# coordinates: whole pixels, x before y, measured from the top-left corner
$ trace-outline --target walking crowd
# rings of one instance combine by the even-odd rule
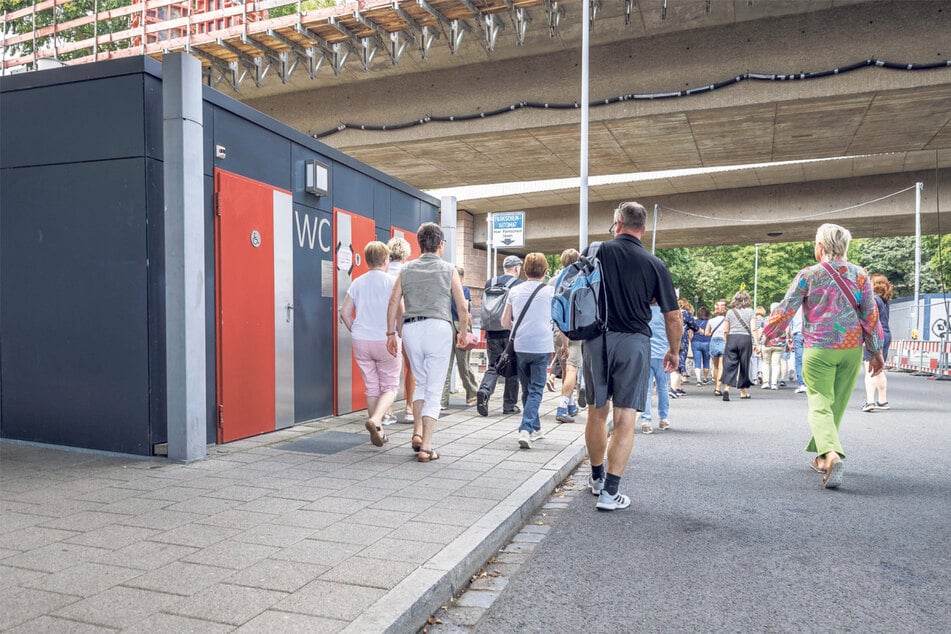
[[[866,397],[862,410],[889,409],[883,364],[889,346],[888,303],[894,291],[884,275],[872,275],[846,260],[851,234],[839,225],[824,224],[816,230],[815,264],[800,270],[781,301],[771,303],[769,310],[755,306],[747,290],[740,289],[731,298],[696,308],[678,294],[666,265],[643,246],[647,212],[641,204],[625,201],[614,211],[609,240],[589,245],[582,253],[568,248],[560,256],[561,273],[550,276],[545,254],[509,255],[502,262],[503,273],[485,281],[479,315],[488,359],[484,376],[478,384],[469,365],[469,352],[480,339],[472,332],[471,297],[462,271],[442,259],[445,240],[440,226],[425,222],[416,233],[422,256],[408,262],[406,241],[370,242],[363,252],[370,271],[353,281],[339,312],[342,323],[353,332],[354,356],[364,380],[368,405],[366,427],[373,444],[381,447],[388,439],[382,427],[390,421],[405,358],[406,411],[413,421],[412,448],[421,463],[440,459],[434,443],[440,412],[448,406],[453,362],[458,369],[467,405],[475,405],[480,416],[488,416],[497,385],[502,382],[501,414],[520,415],[515,442],[524,450],[545,437],[540,407],[545,388],[555,392],[554,376],[562,379],[554,422],[571,424],[587,406],[585,436],[591,467],[588,485],[602,511],[628,508],[631,499],[619,491],[638,423],[642,434],[671,429],[671,401],[687,397],[692,372],[695,387],[712,386],[712,394],[724,401],[753,399],[752,387],[775,391],[795,385],[795,393],[806,395],[811,436],[805,451],[816,454],[809,466],[821,475],[824,488],[837,488],[843,480],[845,455],[838,431],[859,372],[864,366]],[[594,327],[575,326],[588,316]],[[611,414],[613,427],[609,436],[607,420]]]

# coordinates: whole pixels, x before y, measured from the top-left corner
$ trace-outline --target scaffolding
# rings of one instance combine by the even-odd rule
[[[364,71],[397,63],[408,49],[424,60],[437,40],[443,41],[454,54],[466,35],[488,51],[494,49],[498,36],[509,23],[517,46],[524,44],[527,26],[533,21],[528,9],[535,8],[547,14],[548,36],[555,37],[564,4],[579,5],[583,0],[448,0],[359,0],[313,10],[303,10],[300,0],[131,0],[125,5],[103,10],[97,0],[91,13],[57,23],[58,11],[73,0],[42,0],[27,8],[3,12],[0,75],[34,69],[39,61],[49,57],[72,65],[144,54],[160,60],[168,52],[186,51],[201,60],[209,85],[225,82],[237,92],[247,77],[260,87],[269,72],[286,84],[294,71],[303,69],[312,80],[322,66],[330,69],[335,76],[343,72],[347,62],[357,60]]]

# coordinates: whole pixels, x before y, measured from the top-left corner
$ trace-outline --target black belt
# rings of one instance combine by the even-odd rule
[[[429,319],[429,317],[423,316],[414,316],[416,317],[405,318],[403,321],[404,324],[408,323],[412,323],[424,320]]]

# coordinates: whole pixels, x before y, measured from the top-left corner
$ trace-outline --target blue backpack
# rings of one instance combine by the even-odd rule
[[[556,327],[570,340],[587,340],[595,338],[606,331],[607,317],[607,307],[605,294],[602,285],[602,270],[597,255],[601,243],[597,242],[590,245],[587,256],[581,256],[579,260],[565,268],[557,279],[552,301],[551,316]]]

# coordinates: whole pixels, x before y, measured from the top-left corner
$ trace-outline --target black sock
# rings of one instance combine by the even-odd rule
[[[592,479],[596,480],[603,479],[605,474],[604,465],[591,465],[592,475]]]
[[[619,484],[621,476],[616,475],[609,473],[607,473],[604,486],[604,491],[608,492],[608,494],[613,496],[618,493]]]

